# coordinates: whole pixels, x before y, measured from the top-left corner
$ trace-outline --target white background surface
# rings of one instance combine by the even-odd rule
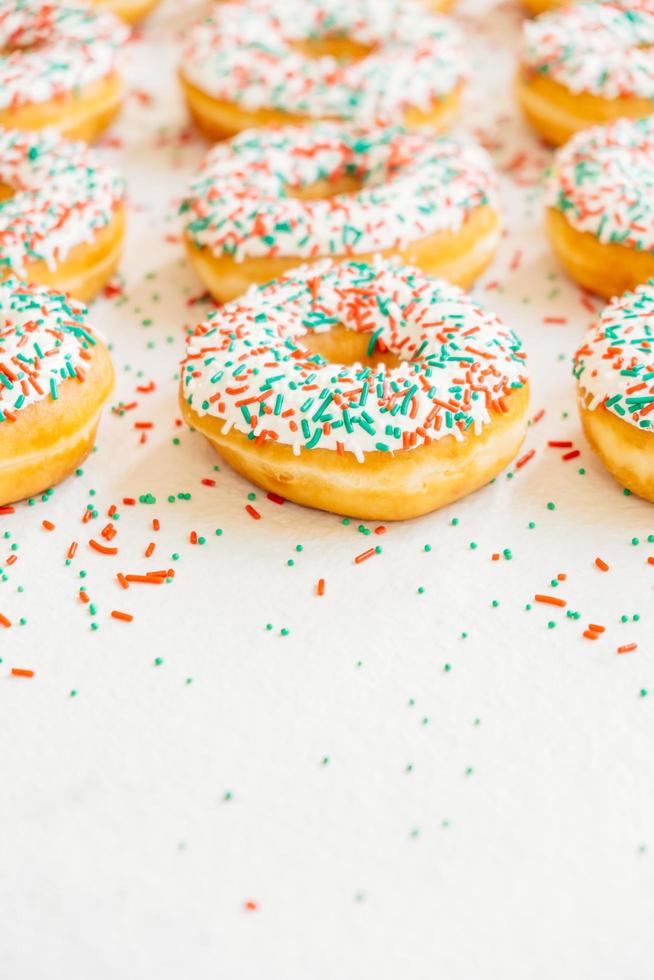
[[[132,204],[129,240],[122,268],[127,299],[98,301],[93,320],[113,341],[119,384],[113,403],[139,401],[133,412],[105,415],[96,455],[49,500],[0,518],[1,563],[17,543],[19,557],[0,586],[0,611],[15,624],[0,634],[0,729],[3,761],[0,803],[0,974],[8,980],[164,980],[218,978],[233,980],[642,980],[651,976],[654,903],[654,649],[652,507],[624,494],[589,454],[578,427],[569,359],[591,315],[557,267],[542,236],[539,176],[548,156],[526,133],[510,97],[520,15],[513,5],[460,4],[475,64],[463,129],[482,133],[502,171],[508,236],[477,294],[525,337],[533,379],[533,411],[546,410],[525,444],[537,454],[522,470],[438,514],[368,537],[335,517],[272,502],[257,490],[258,523],[244,511],[252,488],[222,465],[201,438],[177,427],[175,368],[183,347],[183,330],[210,307],[186,302],[203,291],[182,258],[175,204],[205,148],[186,128],[174,73],[180,31],[198,6],[168,0],[130,50],[129,104],[102,149],[129,177]],[[119,557],[105,558],[88,549],[112,502],[119,506]],[[173,566],[174,584],[121,591],[114,574]],[[542,605],[524,611],[536,592],[555,592],[582,618]],[[566,464],[546,440],[570,438],[583,453]],[[98,632],[77,594],[82,584],[97,607]],[[589,621],[606,625],[603,639],[591,643],[580,635]],[[158,503],[125,508],[121,498],[149,492]],[[353,557],[378,543],[384,553],[358,566]],[[79,518],[90,501],[101,516],[84,526]],[[112,608],[135,614],[131,625],[110,619]],[[34,669],[32,681],[10,677],[15,666]],[[142,446],[137,421],[155,422]],[[617,646],[637,641],[637,652],[617,657]],[[135,386],[152,380],[157,392],[135,395]],[[191,529],[207,538],[204,547],[187,543]],[[76,559],[65,567],[70,541],[79,541]],[[592,564],[599,553],[611,566],[605,575]],[[142,554],[151,539],[158,547],[149,563]],[[191,492],[191,501],[166,502],[177,492]],[[326,596],[314,596],[318,578],[326,578]],[[555,590],[548,583],[561,571],[568,579]],[[57,525],[50,535],[40,525],[45,517]],[[514,557],[490,560],[507,547]]]

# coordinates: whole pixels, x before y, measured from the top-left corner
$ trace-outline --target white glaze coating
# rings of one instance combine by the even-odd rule
[[[6,0],[0,3],[0,95],[0,109],[17,108],[24,105],[47,102],[104,78],[115,70],[119,50],[130,35],[126,27],[110,13],[94,11],[85,4],[77,2],[54,3],[50,0]]]
[[[237,104],[242,110],[274,109],[309,117],[350,120],[365,126],[377,122],[401,122],[407,107],[430,111],[434,102],[452,93],[466,78],[462,37],[456,25],[446,17],[433,14],[413,0],[252,0],[249,4],[219,3],[189,33],[182,57],[183,77],[211,97]],[[338,62],[333,57],[309,58],[292,48],[294,43],[325,34],[327,24],[331,33],[340,33],[375,49],[366,59],[349,63]]]
[[[525,22],[522,55],[523,66],[563,85],[575,94],[586,92],[609,99],[628,97],[654,98],[654,7],[649,0],[616,0],[610,3],[578,3]]]
[[[651,430],[654,423],[654,281],[611,301],[603,311],[597,324],[592,327],[575,356],[574,372],[581,390],[591,397],[588,406],[592,411],[601,405],[626,422],[643,430]]]
[[[526,383],[525,357],[516,334],[457,287],[388,261],[378,260],[373,264],[323,262],[299,269],[269,286],[251,289],[245,297],[222,308],[201,325],[189,340],[182,375],[184,397],[198,414],[210,414],[224,421],[224,432],[234,429],[255,439],[273,439],[299,453],[304,447],[352,453],[361,461],[365,453],[409,449],[449,436],[460,440],[469,429],[478,434],[489,421],[491,407],[503,412],[505,396]],[[370,335],[371,348],[382,346],[402,359],[398,367],[330,364],[303,345],[304,337],[329,330],[336,324]]]
[[[64,140],[54,131],[27,132],[0,129],[0,185],[13,189],[13,197],[0,202],[0,272],[8,268],[23,277],[27,263],[42,260],[52,269],[65,260],[73,248],[90,242],[113,219],[117,205],[125,200],[125,185],[124,180],[103,163],[99,155],[81,143]]]
[[[440,232],[458,232],[471,213],[487,203],[498,210],[497,182],[490,157],[480,147],[395,128],[357,130],[329,123],[319,123],[314,126],[247,131],[228,142],[216,145],[210,152],[192,186],[183,207],[187,234],[198,247],[206,247],[215,255],[230,254],[236,261],[252,257],[291,256],[301,258],[372,253],[393,248],[401,251],[412,242]],[[360,191],[322,200],[300,200],[287,194],[287,188],[302,188],[323,180],[331,183],[343,176],[354,176],[363,183]]]
[[[13,278],[0,282],[0,424],[10,424],[20,411],[35,403],[57,397],[59,385],[73,378],[83,378],[90,355],[89,350],[102,338],[86,325],[87,307],[64,295],[41,287],[24,284]]]

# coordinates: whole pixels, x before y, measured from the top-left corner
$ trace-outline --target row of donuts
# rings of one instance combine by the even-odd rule
[[[409,517],[447,502],[485,482],[516,453],[526,425],[526,377],[488,370],[495,346],[502,351],[501,361],[523,362],[524,355],[513,335],[446,284],[423,279],[416,269],[396,273],[369,255],[381,251],[400,254],[432,274],[445,271],[453,278],[468,283],[491,257],[499,225],[491,166],[479,149],[463,155],[459,173],[452,167],[458,152],[448,140],[435,145],[428,137],[387,128],[363,131],[325,124],[323,128],[247,133],[215,152],[219,169],[212,174],[213,158],[186,202],[190,254],[231,259],[231,266],[213,275],[219,289],[231,279],[233,296],[249,283],[238,266],[257,259],[263,279],[270,279],[270,260],[286,260],[273,274],[323,254],[357,255],[356,264],[300,270],[286,282],[259,291],[265,312],[257,315],[276,324],[273,334],[248,340],[236,364],[232,358],[234,329],[203,325],[197,336],[218,334],[218,347],[189,349],[193,370],[184,372],[182,405],[188,419],[205,433],[238,468],[272,490],[304,503],[325,504],[364,517]],[[607,413],[649,435],[645,393],[638,396],[639,409],[631,412],[611,396],[593,404],[593,419]],[[22,379],[17,394],[11,365],[2,382],[11,403],[3,421],[32,408],[32,382],[45,391],[35,375]],[[122,209],[120,182],[112,182],[115,204],[96,213],[96,227],[114,241]],[[51,154],[21,146],[18,133],[17,160],[41,161],[41,179],[47,173]],[[326,353],[337,361],[368,360],[352,378],[344,366],[338,375],[319,359]],[[458,342],[462,325],[474,334],[491,329],[484,344],[467,345],[463,355]],[[9,493],[21,486],[21,453],[14,458],[19,473],[4,465]],[[62,241],[43,262],[50,273],[67,251]],[[220,314],[240,323],[241,309],[253,310],[247,299]],[[207,379],[200,368],[226,356],[228,361]],[[25,258],[35,279],[35,239],[32,235]],[[369,500],[364,488],[374,491],[383,472],[384,489],[379,500]],[[631,482],[637,492],[651,493],[638,471]],[[233,209],[213,219],[216,203],[225,200]],[[351,341],[371,334],[363,354]],[[316,366],[327,368],[322,389],[316,381]],[[296,292],[300,298],[298,319],[290,315]],[[236,337],[249,335],[247,313]],[[245,181],[245,174],[262,173],[261,183]],[[70,230],[63,203],[59,227]],[[398,307],[397,290],[407,291],[409,299]],[[333,323],[345,323],[351,331],[327,330]],[[385,366],[380,356],[399,357],[399,363]],[[315,388],[320,388],[323,408],[315,409]],[[323,481],[311,482],[312,460]],[[350,285],[333,290],[335,275]],[[230,387],[220,387],[225,373],[233,377]],[[327,300],[320,290],[324,280],[330,283]],[[344,495],[340,503],[334,489],[341,484]],[[366,410],[351,401],[364,396]],[[418,300],[425,291],[431,297],[428,305]],[[198,398],[195,389],[204,385],[207,394]],[[368,403],[372,387],[377,413]],[[371,312],[361,294],[376,304]],[[304,342],[288,353],[299,336]],[[83,273],[88,263],[79,253]]]

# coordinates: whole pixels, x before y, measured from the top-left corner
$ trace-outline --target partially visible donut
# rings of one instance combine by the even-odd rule
[[[625,488],[654,503],[654,281],[614,300],[603,311],[597,324],[591,328],[576,354],[574,371],[577,381],[579,411],[584,431],[591,445],[607,468]]]
[[[373,264],[325,262],[301,268],[217,311],[190,336],[180,382],[180,403],[186,421],[205,436],[236,470],[266,489],[301,504],[367,519],[396,520],[425,514],[479,488],[493,478],[516,455],[527,428],[528,386],[524,353],[517,335],[454,285],[424,277],[420,272],[380,260]]]
[[[0,282],[0,506],[43,492],[72,473],[92,449],[102,408],[113,387],[114,373],[109,353],[101,339],[87,325],[87,309],[61,294],[11,279]]]
[[[527,118],[542,138],[555,145],[562,144],[577,131],[623,116],[635,118],[651,114],[654,110],[654,7],[650,0],[615,0],[615,2],[577,3],[525,23],[517,93]]]
[[[51,0],[20,0],[20,3],[4,3],[0,9],[0,125],[7,128],[40,129],[54,124],[66,136],[91,141],[104,130],[118,113],[122,100],[122,85],[117,67],[118,53],[128,36],[127,28],[110,13],[95,12],[86,4],[65,0],[54,4]]]
[[[570,274],[580,285],[608,298],[619,295],[654,276],[654,115],[637,120],[623,119],[579,133],[557,152],[546,182],[546,225],[555,251]]]
[[[396,128],[354,129],[331,123],[320,123],[313,126],[248,131],[212,148],[185,200],[186,243],[191,261],[215,298],[224,303],[242,294],[250,285],[269,281],[305,261],[352,256],[368,261],[375,254],[399,254],[404,262],[467,287],[488,264],[500,242],[500,218],[496,176],[489,156],[478,146]]]
[[[0,276],[14,275],[26,280],[73,294],[76,298],[85,301],[93,297],[112,275],[119,261],[125,226],[125,184],[122,178],[104,164],[97,154],[82,144],[65,141],[53,131],[31,132],[0,130]]]
[[[187,36],[179,75],[190,112],[201,130],[211,139],[230,137],[246,128],[274,125],[297,124],[326,119],[348,121],[361,125],[401,123],[411,128],[429,126],[443,131],[454,117],[466,75],[461,32],[451,20],[430,12],[412,0],[309,0],[251,0],[247,4],[226,2],[215,5]]]

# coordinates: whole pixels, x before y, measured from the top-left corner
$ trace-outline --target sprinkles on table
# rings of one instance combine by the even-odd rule
[[[198,248],[206,247],[214,254],[228,254],[237,261],[252,257],[295,256],[306,259],[321,256],[368,254],[387,249],[401,250],[414,241],[441,232],[458,232],[471,213],[486,204],[498,209],[497,181],[489,155],[478,146],[393,127],[362,130],[330,123],[318,123],[314,126],[245,131],[227,143],[217,144],[208,155],[183,204],[187,235]],[[323,181],[330,184],[348,177],[361,186],[354,192],[317,200],[300,200],[292,193]]]
[[[470,428],[478,434],[489,421],[491,410],[505,411],[505,396],[526,384],[525,355],[516,334],[469,298],[462,290],[441,280],[430,280],[415,270],[379,260],[372,264],[323,262],[303,268],[228,305],[210,316],[189,339],[182,370],[182,394],[194,412],[223,419],[225,435],[234,428],[258,444],[269,439],[292,447],[295,454],[318,447],[340,453],[352,452],[360,462],[366,453],[408,450],[451,435],[459,441]],[[377,349],[393,352],[401,359],[398,367],[330,364],[305,346],[306,339],[340,325],[370,335],[369,353]]]
[[[310,117],[349,120],[362,124],[401,122],[409,106],[425,112],[463,85],[466,75],[462,36],[457,26],[447,18],[431,13],[413,0],[287,0],[254,0],[248,3],[219,3],[189,32],[182,57],[183,78],[213,99],[231,102],[247,112],[269,109]],[[298,43],[340,35],[371,49],[371,53],[360,61],[344,62],[331,57],[311,58],[297,50]]]

